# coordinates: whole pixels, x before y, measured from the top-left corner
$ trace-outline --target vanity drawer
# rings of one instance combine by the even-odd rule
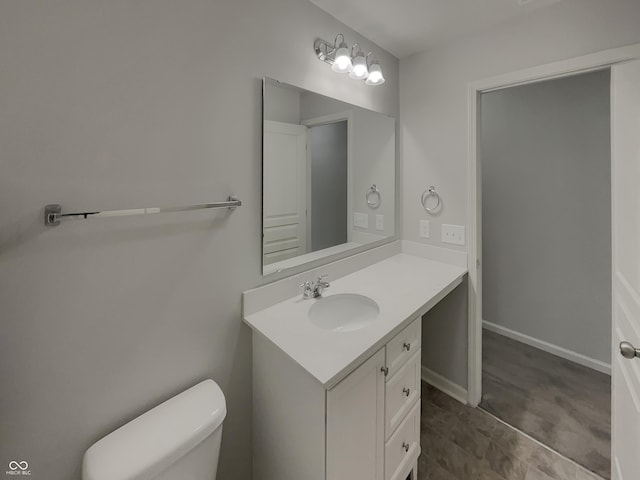
[[[410,412],[392,436],[386,443],[385,448],[385,480],[406,480],[400,477],[409,464],[415,461],[420,453],[420,402],[416,402]]]
[[[412,356],[421,346],[421,318],[419,317],[407,327],[386,344],[386,365],[388,369],[387,378],[388,382],[393,376]]]
[[[385,392],[385,441],[389,438],[415,403],[420,397],[421,391],[420,387],[421,373],[421,350],[418,349],[407,363],[387,382]]]

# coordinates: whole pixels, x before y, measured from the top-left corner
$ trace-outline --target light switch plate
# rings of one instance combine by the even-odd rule
[[[380,214],[377,214],[376,217],[376,229],[382,231],[384,230],[384,215]]]
[[[354,212],[353,215],[353,223],[355,227],[364,228],[368,228],[368,214],[364,213]]]
[[[451,244],[460,245],[465,245],[465,227],[458,225],[442,224],[442,242]]]
[[[419,234],[420,238],[426,238],[426,239],[430,238],[430,221],[426,220],[420,220],[419,227]]]

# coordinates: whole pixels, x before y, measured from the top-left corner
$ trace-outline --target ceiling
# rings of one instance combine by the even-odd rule
[[[488,29],[500,23],[526,14],[532,11],[556,3],[561,0],[310,0],[317,6],[399,58],[428,49],[438,44]]]

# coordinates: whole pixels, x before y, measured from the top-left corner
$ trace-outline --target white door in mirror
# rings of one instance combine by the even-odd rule
[[[303,254],[307,251],[307,215],[307,186],[306,127],[298,125],[272,121],[264,121],[264,143],[263,236],[263,264],[270,264]]]

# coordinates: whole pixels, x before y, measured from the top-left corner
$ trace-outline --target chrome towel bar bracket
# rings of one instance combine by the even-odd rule
[[[229,196],[227,201],[204,204],[175,207],[153,207],[133,209],[68,213],[62,213],[61,205],[57,204],[50,204],[45,206],[44,211],[44,222],[45,226],[54,226],[59,225],[62,220],[82,220],[92,218],[98,218],[140,215],[198,210],[206,209],[227,208],[231,210],[242,205],[241,201],[236,196]]]
[[[430,186],[429,188],[422,193],[420,201],[426,212],[432,215],[436,212],[441,205],[441,199],[434,186]],[[435,204],[430,207],[427,206],[427,203],[430,198],[435,198]]]
[[[366,200],[368,205],[372,208],[378,208],[381,203],[381,195],[380,191],[376,185],[377,184],[373,184],[367,191],[365,195]]]

